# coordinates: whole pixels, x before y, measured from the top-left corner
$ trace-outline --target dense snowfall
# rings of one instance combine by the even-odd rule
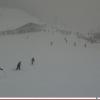
[[[31,16],[27,15],[19,11],[8,10],[7,12],[5,9],[5,14],[3,11],[2,14],[7,17],[2,17],[0,27],[0,61],[0,66],[4,68],[4,71],[0,70],[0,96],[9,97],[16,97],[20,96],[23,97],[25,96],[38,97],[69,96],[74,96],[72,97],[79,96],[99,96],[100,91],[99,87],[100,81],[100,60],[100,47],[99,43],[95,42],[92,33],[92,37],[91,39],[91,35],[84,34],[65,29],[65,28],[56,27],[56,28],[41,22],[42,24],[39,23],[39,20],[35,19]],[[13,70],[17,67],[17,63],[20,61],[22,62],[21,67],[20,65],[21,69],[20,71]],[[31,58],[35,56],[35,61],[34,65],[31,65]],[[13,16],[17,16],[14,20]],[[24,16],[25,18],[22,17]]]

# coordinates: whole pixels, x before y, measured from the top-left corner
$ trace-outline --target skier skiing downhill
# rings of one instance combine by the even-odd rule
[[[64,39],[66,43],[66,45],[68,41],[66,37]]]
[[[31,64],[32,66],[37,63],[36,62],[36,61],[34,57],[32,57],[31,60]],[[36,66],[32,67],[35,69],[33,70],[36,70]]]
[[[17,65],[16,70],[21,70],[21,63],[23,62],[19,61]]]

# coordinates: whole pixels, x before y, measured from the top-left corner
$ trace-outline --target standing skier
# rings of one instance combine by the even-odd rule
[[[16,71],[17,70],[21,70],[21,63],[23,62],[19,61],[17,65]]]
[[[31,60],[31,64],[33,65],[35,61],[35,60],[34,56]]]
[[[66,45],[68,41],[66,37],[64,39],[66,43]]]

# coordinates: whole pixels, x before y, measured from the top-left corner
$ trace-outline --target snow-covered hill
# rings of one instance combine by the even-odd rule
[[[79,39],[72,31],[70,35],[63,34],[59,34],[63,31],[53,31],[51,27],[47,27],[51,31],[41,32],[34,32],[37,33],[33,35],[34,31],[29,34],[11,35],[6,35],[2,37],[0,37],[0,66],[4,66],[4,67],[6,71],[5,73],[1,71],[0,74],[0,96],[7,97],[29,97],[27,96],[34,97],[58,97],[67,97],[89,96],[87,97],[94,96],[99,96],[100,88],[99,86],[100,82],[100,72],[99,74],[100,66],[100,48],[99,46],[95,44],[90,44],[83,40],[85,39]],[[19,61],[22,61],[21,71],[15,71],[13,70],[17,67],[16,66]],[[30,61],[33,56],[35,57],[36,61],[35,65],[33,67],[30,63]],[[19,25],[15,27],[18,28]],[[84,46],[85,42],[87,44]]]
[[[33,22],[39,24],[45,24],[37,18],[30,15],[26,12],[22,10],[18,9],[4,8],[0,8],[0,31],[3,31],[9,29],[9,30],[17,28],[20,26],[22,26],[30,22]]]
[[[40,32],[45,30],[46,32],[46,27],[43,23],[43,25],[39,24],[32,22],[34,23],[30,22],[28,23],[27,23],[24,25],[20,26],[17,28],[8,30],[0,31],[0,35],[2,36],[3,35],[14,35],[19,34],[17,35],[24,34],[28,34],[34,32]]]

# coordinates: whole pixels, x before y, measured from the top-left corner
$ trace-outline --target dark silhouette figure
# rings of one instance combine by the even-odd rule
[[[35,61],[35,60],[34,56],[31,60],[31,64],[33,65]]]
[[[64,39],[67,45],[68,40],[66,39],[68,38],[64,38]]]
[[[22,61],[18,62],[16,70],[21,70],[21,62]]]
[[[3,71],[4,71],[4,68],[2,67],[0,67],[0,70]]]

